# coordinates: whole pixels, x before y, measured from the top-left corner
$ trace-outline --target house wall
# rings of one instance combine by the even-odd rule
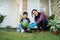
[[[0,0],[0,14],[5,15],[7,15],[4,20],[2,24],[1,23],[1,27],[4,27],[8,25],[12,26],[13,28],[17,27],[17,22],[18,10],[18,2],[17,4],[16,0]]]
[[[52,14],[56,15],[57,19],[58,17],[58,21],[60,24],[60,0],[51,0],[51,4]]]
[[[22,7],[23,10],[24,11],[22,12],[27,11],[27,0],[23,0],[23,5],[22,3],[23,9]]]
[[[40,0],[40,6],[42,7],[40,7],[43,12],[47,15],[49,15],[49,5],[48,1],[50,0]]]
[[[45,0],[0,0],[0,14],[7,15],[2,24],[1,23],[1,27],[5,27],[6,25],[10,25],[14,28],[18,27],[18,24],[19,20],[18,22],[20,15],[23,15],[21,14],[25,11],[27,11],[29,16],[28,17],[30,18],[31,22],[34,22],[34,19],[31,15],[32,8],[33,9],[38,9],[36,10],[41,11],[41,9],[45,11],[44,12],[48,15],[49,14],[48,7],[48,0],[43,1]]]

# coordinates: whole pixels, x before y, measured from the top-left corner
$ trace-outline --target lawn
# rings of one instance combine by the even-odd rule
[[[23,33],[11,32],[1,31],[0,29],[0,40],[60,40],[60,34],[56,35],[51,34],[50,32],[46,32],[34,33]]]

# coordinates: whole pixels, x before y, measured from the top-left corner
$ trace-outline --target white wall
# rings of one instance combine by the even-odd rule
[[[1,25],[1,27],[5,27],[7,25],[12,25],[14,28],[17,27],[18,23],[18,18],[20,14],[22,14],[23,9],[22,11],[22,3],[23,5],[22,1],[24,0],[0,0],[0,13],[4,15],[8,15],[7,16]],[[38,9],[36,10],[40,11],[40,0],[27,0],[27,11],[29,14],[28,13],[29,16],[28,17],[30,18],[31,22],[34,22],[34,20],[31,15],[31,11],[34,9]]]
[[[29,14],[28,18],[29,17],[32,23],[34,19],[31,17],[31,12],[33,9],[37,9],[39,12],[40,8],[40,0],[27,0],[27,11]]]
[[[49,11],[50,9],[49,8],[49,4],[48,0],[40,0],[41,11],[42,11],[47,15],[49,15]]]
[[[0,0],[0,13],[4,15],[7,15],[5,19],[1,25],[1,27],[6,27],[4,26],[9,25],[13,26],[14,27],[12,28],[17,27],[17,22],[18,10],[18,6],[16,2],[17,1],[11,0]]]

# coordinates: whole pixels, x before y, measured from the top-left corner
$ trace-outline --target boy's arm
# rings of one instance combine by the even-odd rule
[[[22,21],[22,17],[20,17],[19,22],[20,24]]]
[[[28,17],[28,23],[30,23],[30,19]]]

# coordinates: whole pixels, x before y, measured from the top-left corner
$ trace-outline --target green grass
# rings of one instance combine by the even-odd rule
[[[0,40],[60,40],[60,34],[56,35],[51,34],[50,32],[46,32],[34,33],[23,33],[11,32],[1,31],[0,29]]]

